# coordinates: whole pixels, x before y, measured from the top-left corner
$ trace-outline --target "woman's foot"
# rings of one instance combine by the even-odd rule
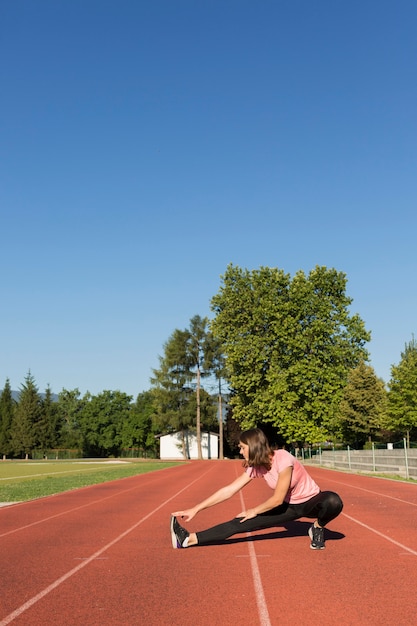
[[[310,539],[311,539],[310,548],[314,550],[321,550],[325,548],[324,535],[324,528],[313,524],[310,528],[308,532]]]

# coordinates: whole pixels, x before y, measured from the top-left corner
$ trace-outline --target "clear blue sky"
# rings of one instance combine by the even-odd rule
[[[186,328],[193,315],[210,316],[210,304],[229,262],[244,268],[278,267],[291,274],[323,265],[345,272],[348,279],[347,293],[353,298],[352,312],[360,313],[373,337],[368,347],[376,373],[386,381],[403,348],[417,330],[416,176],[417,166],[417,3],[413,0],[259,0],[0,0],[1,99],[0,244],[1,296],[0,323],[0,390],[8,377],[14,390],[19,388],[30,369],[41,392],[49,384],[54,392],[77,388],[83,393],[118,389],[134,396],[150,387],[149,379],[167,340],[175,328]]]

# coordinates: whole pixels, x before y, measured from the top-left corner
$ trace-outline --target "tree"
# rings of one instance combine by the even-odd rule
[[[128,420],[131,407],[132,397],[119,391],[112,391],[106,390],[95,396],[86,394],[82,413],[79,418],[80,428],[83,435],[84,449],[84,453],[88,456],[98,457],[117,456],[120,452],[122,440],[123,423]]]
[[[200,393],[200,419],[201,431],[203,430],[210,431],[218,428],[217,417],[217,407],[216,398],[208,393],[204,388],[201,388]],[[197,400],[197,395],[191,394],[189,403],[190,414],[196,416]]]
[[[63,448],[74,449],[78,449],[81,453],[82,445],[82,435],[80,429],[80,419],[83,409],[85,403],[85,399],[81,399],[80,392],[77,388],[73,390],[63,389],[58,396],[57,410],[58,414],[58,427],[60,434],[58,445]]]
[[[384,382],[377,377],[372,367],[361,361],[359,365],[350,371],[346,387],[344,389],[339,411],[339,418],[341,433],[344,441],[358,448],[362,448],[365,442],[372,439],[381,428],[386,402],[386,393]]]
[[[258,270],[250,271],[229,265],[223,278],[220,292],[211,300],[215,317],[211,326],[214,334],[222,342],[232,397],[233,417],[246,429],[262,422],[274,424],[288,441],[320,442],[326,439],[334,423],[336,412],[349,371],[368,356],[363,344],[371,338],[358,315],[350,315],[348,309],[353,300],[346,295],[346,277],[342,272],[318,266],[306,276],[301,270],[292,279],[280,269],[263,267]]]
[[[57,432],[57,406],[52,397],[52,392],[49,384],[41,401],[41,413],[37,428],[38,447],[42,450],[45,455],[49,448],[50,449],[56,447],[58,433]]]
[[[177,353],[177,346],[182,346],[185,342],[184,331],[175,330],[164,346],[164,356],[159,358],[160,365],[159,369],[154,369],[151,379],[152,387],[151,391],[154,410],[153,419],[154,429],[158,432],[171,432],[178,431],[182,433],[182,443],[183,457],[187,458],[186,452],[185,431],[195,423],[195,414],[190,406],[190,399],[194,391],[190,386],[190,378],[189,367],[184,365],[181,361],[183,353],[182,347]]]
[[[16,404],[13,398],[9,379],[6,379],[5,385],[0,397],[0,454],[6,456],[10,455],[12,451],[11,436],[11,426],[13,418],[14,410]]]
[[[238,422],[233,418],[233,412],[230,406],[226,409],[225,432],[225,452],[228,457],[234,458],[239,457],[239,439],[242,429]]]
[[[155,435],[157,434],[153,429],[152,417],[155,411],[153,403],[152,393],[149,390],[138,394],[136,401],[132,406],[122,425],[121,438],[121,444],[124,449],[137,447],[143,450],[151,450],[153,455],[157,450]]]
[[[41,416],[41,399],[34,379],[29,371],[20,390],[19,400],[15,409],[11,426],[11,441],[13,453],[17,456],[24,456],[28,458],[32,451],[37,447],[39,434],[38,427]]]
[[[408,446],[410,442],[410,432],[417,427],[417,344],[413,336],[412,340],[406,344],[399,363],[391,367],[391,379],[388,384],[388,417],[386,426],[391,430],[401,430],[406,437]]]
[[[160,358],[160,368],[154,370],[154,375],[151,381],[155,385],[154,396],[157,416],[161,425],[170,426],[183,432],[195,422],[198,453],[198,458],[202,458],[201,437],[201,379],[211,374],[217,354],[216,350],[219,344],[215,341],[212,333],[208,328],[208,318],[202,318],[196,314],[190,321],[190,328],[183,330],[175,330],[164,346],[164,356]],[[195,419],[190,413],[190,394],[193,390],[193,383],[195,379]],[[185,441],[183,448],[185,454]]]
[[[196,434],[198,454],[198,458],[202,459],[201,434],[201,378],[210,375],[217,355],[216,348],[218,345],[208,327],[208,317],[202,318],[196,314],[190,321],[190,326],[187,332],[188,336],[186,342],[184,359],[189,358],[196,377]]]

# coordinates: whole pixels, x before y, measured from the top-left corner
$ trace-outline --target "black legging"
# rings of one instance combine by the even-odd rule
[[[197,533],[198,544],[202,545],[224,540],[231,536],[240,533],[244,533],[284,525],[288,522],[296,520],[303,517],[312,518],[317,518],[320,526],[324,526],[329,522],[339,515],[343,507],[343,503],[340,497],[336,493],[329,491],[324,491],[314,496],[309,500],[300,504],[294,504],[284,503],[277,507],[267,512],[258,515],[254,518],[241,522],[240,518],[235,518],[230,521],[220,524],[206,530]]]

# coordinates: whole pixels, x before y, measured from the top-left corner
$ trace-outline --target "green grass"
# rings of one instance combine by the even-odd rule
[[[382,472],[368,473],[370,472],[358,472],[359,474],[364,475],[371,477],[383,478],[391,480],[395,480],[403,482],[409,482],[413,483],[417,482],[417,480],[413,478],[409,477],[408,480],[406,477],[398,475],[389,474]]]
[[[0,462],[0,502],[6,503],[26,501],[87,486],[154,471],[178,465],[176,462],[146,461],[130,461],[122,463],[110,464],[100,461],[44,461]]]

